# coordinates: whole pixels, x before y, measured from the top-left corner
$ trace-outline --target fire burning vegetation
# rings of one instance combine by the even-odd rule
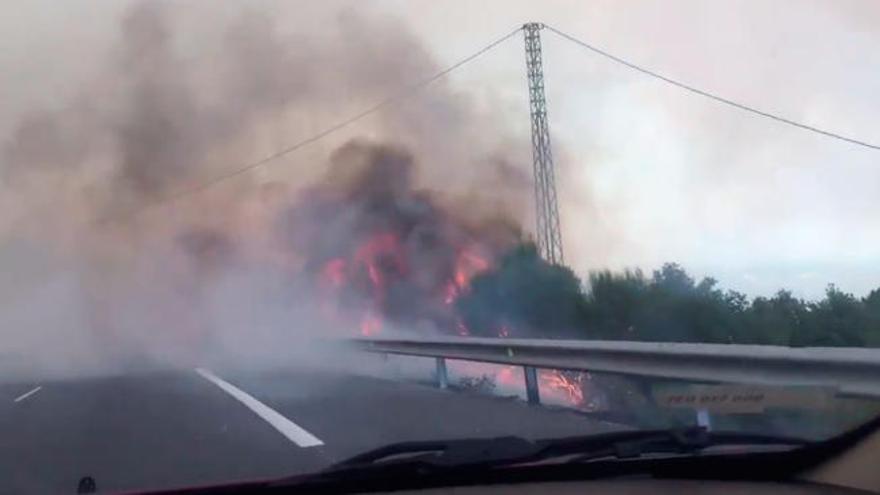
[[[363,335],[374,335],[390,325],[398,329],[468,335],[470,330],[457,314],[456,301],[467,290],[473,277],[489,269],[500,255],[522,241],[522,235],[511,221],[474,221],[446,206],[436,194],[413,187],[414,160],[412,156],[401,148],[355,140],[335,152],[326,180],[301,195],[282,217],[282,230],[294,251],[303,255],[303,270],[321,297],[322,312],[329,318],[358,327]]]
[[[478,317],[469,316],[474,306],[486,303],[472,290],[471,283],[476,278],[525,259],[546,269],[555,269],[539,260],[514,222],[496,219],[476,220],[450,206],[438,194],[413,187],[414,158],[402,148],[354,140],[336,151],[325,180],[299,196],[282,217],[282,231],[295,252],[302,254],[303,272],[320,298],[321,314],[334,324],[357,328],[362,336],[373,336],[385,331],[494,336],[501,338],[539,333],[527,327],[529,320],[510,312],[516,296],[495,308],[482,308]],[[546,372],[541,374],[542,386],[556,398],[569,404],[582,405],[584,401],[581,373]],[[494,381],[509,388],[521,383],[508,368],[495,372]],[[476,332],[471,330],[469,319],[477,323]],[[541,276],[532,281],[540,285]]]
[[[719,289],[714,279],[693,280],[679,265],[668,264],[647,277],[640,271],[592,273],[584,285],[568,268],[543,261],[519,225],[532,209],[528,140],[510,121],[504,98],[475,99],[441,78],[417,98],[387,106],[346,131],[296,153],[276,154],[289,140],[314,135],[315,127],[382,100],[421,76],[442,70],[418,37],[392,18],[351,9],[331,22],[310,22],[312,5],[290,3],[290,19],[235,4],[235,9],[135,0],[120,11],[104,47],[65,43],[63,51],[31,54],[50,83],[9,90],[35,96],[0,117],[0,300],[0,337],[5,351],[59,373],[127,370],[139,359],[150,365],[188,366],[206,360],[290,364],[291,353],[303,340],[337,330],[336,336],[409,334],[515,338],[585,338],[810,346],[880,346],[880,288],[860,299],[830,285],[824,299],[809,303],[787,291],[749,301],[744,294]],[[617,377],[546,371],[540,374],[542,393],[570,404],[629,403],[631,387],[615,384]],[[235,167],[263,156],[284,157],[286,166],[251,174]],[[522,377],[514,367],[486,371],[500,386],[521,387]],[[602,245],[610,233],[578,206],[580,229],[595,232]],[[354,140],[338,144],[359,134],[375,140]]]
[[[546,265],[534,251],[518,223],[528,209],[531,187],[527,171],[515,158],[526,157],[528,140],[506,128],[504,115],[486,112],[440,80],[429,97],[385,112],[363,131],[377,140],[352,140],[332,151],[324,175],[312,173],[323,165],[324,150],[291,158],[293,168],[266,181],[247,174],[210,190],[192,186],[228,172],[229,162],[248,162],[263,153],[266,135],[299,136],[312,132],[301,118],[328,119],[353,105],[379,100],[417,75],[437,70],[430,53],[405,29],[387,20],[354,13],[339,20],[338,33],[319,43],[291,42],[274,24],[273,17],[250,11],[205,31],[205,41],[189,40],[186,28],[176,31],[178,8],[165,2],[135,2],[121,13],[119,35],[82,88],[75,88],[59,108],[28,108],[12,120],[0,152],[4,206],[0,231],[23,246],[15,253],[0,248],[0,261],[34,267],[33,287],[24,287],[14,275],[1,289],[32,302],[36,309],[4,307],[3,341],[25,355],[45,356],[47,347],[57,351],[46,366],[125,368],[135,361],[185,366],[204,360],[288,359],[289,340],[341,329],[342,335],[425,334],[504,337],[557,336],[567,304],[554,285],[580,290],[577,279],[563,268]],[[553,390],[570,390],[560,375],[543,379]],[[43,284],[61,293],[41,296]],[[503,385],[508,374],[500,373],[494,379]]]

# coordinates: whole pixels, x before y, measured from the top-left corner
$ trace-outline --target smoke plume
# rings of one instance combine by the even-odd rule
[[[411,328],[428,325],[447,332],[457,327],[452,302],[474,274],[488,268],[492,260],[522,239],[518,226],[508,219],[496,217],[465,216],[465,209],[443,204],[435,193],[415,188],[412,177],[416,166],[415,158],[403,149],[355,140],[334,152],[325,182],[303,193],[281,218],[284,237],[293,252],[302,253],[305,271],[333,298],[347,307],[360,306],[362,333],[369,334],[379,330],[383,319]]]
[[[294,34],[285,30],[288,18],[250,9],[219,17],[207,8],[141,1],[121,9],[112,41],[95,52],[83,84],[54,104],[33,104],[18,112],[2,139],[0,237],[0,269],[13,275],[0,282],[0,334],[6,363],[51,372],[117,370],[128,366],[186,365],[207,360],[270,360],[308,338],[354,336],[360,328],[455,331],[451,301],[472,275],[490,265],[500,252],[523,238],[517,221],[527,215],[528,182],[520,158],[524,141],[505,129],[503,116],[479,110],[451,84],[441,81],[420,96],[260,169],[205,188],[201,185],[272,153],[380,99],[408,83],[439,70],[430,53],[396,21],[349,10],[320,28],[300,22]]]

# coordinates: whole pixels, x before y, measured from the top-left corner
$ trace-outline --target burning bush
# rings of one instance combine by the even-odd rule
[[[283,241],[301,257],[303,272],[313,283],[323,300],[324,310],[330,317],[357,321],[363,334],[372,335],[389,322],[401,328],[447,332],[462,331],[454,303],[475,275],[488,269],[499,255],[520,242],[521,234],[513,222],[480,219],[471,212],[466,216],[442,201],[438,194],[414,186],[414,158],[402,148],[354,140],[341,148],[333,155],[326,179],[301,195],[282,217]]]

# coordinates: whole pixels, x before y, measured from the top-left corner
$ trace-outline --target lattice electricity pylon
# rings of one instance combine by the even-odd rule
[[[536,210],[536,233],[539,252],[546,261],[555,264],[563,264],[563,248],[560,227],[554,165],[551,147],[545,98],[540,30],[545,26],[539,23],[528,23],[523,26],[524,31],[531,118],[531,133],[533,149],[533,164]]]

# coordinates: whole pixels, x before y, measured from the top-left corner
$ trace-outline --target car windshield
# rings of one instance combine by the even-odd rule
[[[482,2],[397,1],[98,0],[83,2],[6,0],[0,25],[0,492],[142,491],[229,483],[319,472],[353,456],[395,443],[518,437],[530,442],[614,432],[702,427],[707,431],[816,442],[838,436],[880,415],[880,166],[879,98],[880,11],[875,4],[788,0],[721,3],[487,0]]]

